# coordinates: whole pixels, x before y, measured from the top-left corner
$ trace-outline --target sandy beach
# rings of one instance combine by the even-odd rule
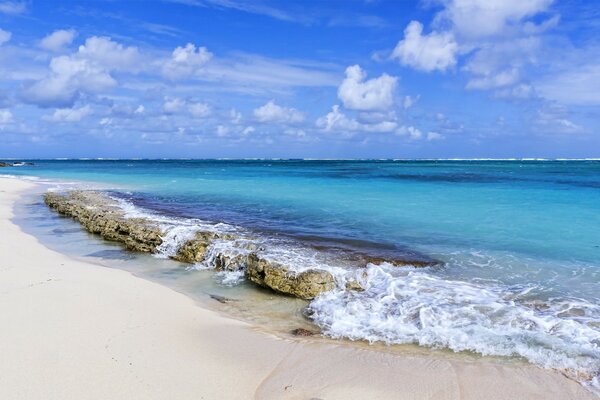
[[[591,399],[595,397],[583,387],[559,373],[520,363],[511,364],[490,360],[466,361],[420,356],[403,356],[341,344],[282,339],[253,329],[250,325],[226,317],[201,307],[189,298],[164,286],[138,278],[127,272],[78,261],[48,249],[12,222],[13,208],[23,191],[32,189],[35,184],[17,179],[0,178],[0,399],[373,399]]]

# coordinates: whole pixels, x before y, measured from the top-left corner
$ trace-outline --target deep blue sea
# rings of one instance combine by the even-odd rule
[[[558,369],[588,384],[597,386],[600,369],[600,161],[317,161],[285,160],[34,160],[35,165],[1,169],[2,174],[33,176],[52,181],[83,183],[88,187],[102,187],[121,200],[131,214],[151,216],[170,227],[163,250],[167,256],[195,229],[206,224],[244,233],[248,239],[262,242],[266,255],[297,270],[314,267],[330,269],[340,283],[340,288],[315,299],[308,306],[310,316],[328,336],[391,343],[410,343],[492,355],[523,357],[541,366]],[[356,253],[391,260],[438,260],[442,264],[425,268],[396,267],[388,263],[357,265],[335,259],[337,254]],[[344,291],[342,283],[355,278],[367,289],[363,292]],[[223,285],[235,285],[243,275],[221,277]]]

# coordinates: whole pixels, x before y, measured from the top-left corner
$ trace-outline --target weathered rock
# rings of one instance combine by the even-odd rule
[[[85,229],[92,233],[99,234],[105,239],[122,243],[130,250],[145,252],[155,252],[157,247],[162,243],[162,233],[159,227],[151,221],[141,218],[125,218],[124,212],[118,207],[118,203],[106,196],[96,192],[74,191],[65,194],[55,193],[45,193],[44,200],[46,204],[61,214],[71,217],[80,222]]]
[[[245,268],[248,262],[248,255],[244,254],[240,254],[235,256],[229,256],[222,254],[218,254],[215,260],[215,269],[218,270],[235,271],[239,271]]]
[[[365,289],[360,283],[355,280],[349,280],[351,281],[347,281],[345,285],[346,290],[351,291],[356,291],[361,292],[365,291]]]
[[[12,164],[3,162],[0,162],[0,167],[7,167],[12,166]]]
[[[308,337],[312,336],[317,335],[317,332],[312,331],[307,329],[301,328],[296,328],[291,331],[291,334],[295,336]]]
[[[178,261],[190,263],[198,263],[204,261],[207,249],[213,241],[218,239],[223,240],[233,240],[236,236],[226,233],[220,233],[208,231],[200,231],[195,234],[194,240],[192,239],[183,244],[178,250],[176,255],[172,257],[174,259]]]
[[[335,286],[335,281],[333,275],[327,271],[314,269],[305,270],[299,273],[291,271],[286,267],[275,263],[270,262],[259,257],[255,253],[251,253],[248,257],[247,267],[245,273],[247,279],[255,283],[264,287],[270,288],[278,292],[309,300],[314,298],[324,292],[332,290]]]

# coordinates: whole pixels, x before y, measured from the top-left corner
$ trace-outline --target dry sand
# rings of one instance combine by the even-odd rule
[[[14,203],[20,199],[20,192],[32,188],[32,183],[16,179],[0,178],[0,399],[78,399],[318,399],[561,399],[591,399],[595,397],[579,385],[558,373],[527,365],[509,364],[488,360],[472,361],[450,360],[424,356],[402,356],[335,343],[283,340],[254,330],[248,325],[202,308],[185,296],[161,285],[138,278],[126,272],[75,260],[46,248],[33,237],[24,233],[11,220]]]

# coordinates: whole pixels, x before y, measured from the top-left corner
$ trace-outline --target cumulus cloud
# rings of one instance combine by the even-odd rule
[[[188,77],[195,73],[201,67],[209,61],[214,56],[207,49],[206,47],[200,47],[196,48],[195,44],[189,43],[184,47],[178,47],[173,51],[170,59],[163,64],[162,71],[163,75],[169,79],[174,80],[183,79]]]
[[[134,71],[138,71],[141,67],[142,61],[142,57],[138,49],[134,46],[126,47],[121,44],[114,41],[108,37],[99,37],[95,36],[87,39],[84,45],[79,46],[77,57],[85,59],[107,70]]]
[[[57,122],[76,122],[80,121],[84,118],[92,113],[92,108],[88,105],[78,108],[64,108],[58,109],[50,116],[45,117],[46,121]]]
[[[11,15],[16,15],[24,13],[27,9],[27,3],[24,1],[0,1],[0,13]]]
[[[0,29],[0,46],[11,40],[12,34],[11,32]]]
[[[50,65],[50,72],[47,77],[35,83],[26,89],[22,94],[24,99],[29,102],[45,107],[52,106],[71,106],[82,91],[91,93],[99,92],[116,86],[116,82],[108,72],[102,68],[87,60],[68,56],[61,56],[52,59]]]
[[[289,108],[277,105],[272,99],[264,105],[253,110],[253,114],[257,121],[265,123],[271,123],[294,124],[302,123],[305,119],[305,117],[303,113],[294,108]]]
[[[390,132],[396,129],[397,125],[395,121],[384,121],[368,124],[362,123],[355,119],[347,116],[341,111],[339,105],[334,105],[329,113],[324,116],[317,119],[316,126],[326,132],[353,132],[357,131],[370,132]]]
[[[174,114],[188,111],[186,112],[190,115],[195,118],[204,118],[211,115],[212,111],[210,107],[207,103],[195,102],[174,97],[168,97],[168,96],[164,98],[163,108],[163,112],[167,114]]]
[[[50,70],[47,76],[26,88],[22,93],[23,99],[43,107],[55,106],[60,107],[72,106],[81,93],[98,93],[117,86],[117,82],[111,75],[112,71],[123,70],[138,71],[141,57],[136,47],[125,47],[105,37],[90,37],[74,54],[55,57],[50,61]]]
[[[189,112],[193,117],[200,118],[204,118],[210,115],[211,113],[211,109],[209,105],[205,103],[192,103],[188,104],[187,108]]]
[[[166,97],[163,104],[163,111],[168,114],[171,114],[179,112],[183,110],[185,106],[185,102],[183,99]]]
[[[392,106],[394,102],[394,93],[397,83],[398,78],[383,74],[378,78],[374,78],[366,81],[367,73],[358,65],[352,65],[345,70],[346,77],[338,89],[338,97],[343,103],[345,107],[349,109],[366,111],[386,109]]]
[[[72,43],[75,37],[76,33],[72,28],[68,30],[57,30],[46,36],[40,41],[40,47],[53,52],[61,52],[64,48]]]
[[[423,35],[423,25],[417,21],[411,21],[404,31],[405,37],[396,46],[391,55],[391,59],[398,59],[402,65],[409,66],[416,69],[428,72],[436,70],[443,71],[455,65],[458,46],[451,32],[432,32],[427,35]]]
[[[134,117],[143,114],[145,110],[144,106],[140,104],[136,107],[131,104],[114,104],[110,109],[111,115],[122,117]]]

